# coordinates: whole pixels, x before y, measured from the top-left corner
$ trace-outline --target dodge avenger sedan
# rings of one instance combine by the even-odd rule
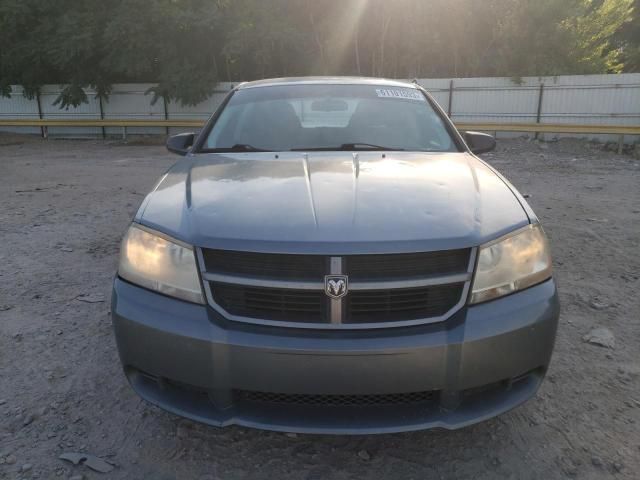
[[[532,397],[540,386],[552,356],[559,309],[547,238],[534,212],[514,187],[491,166],[475,155],[495,148],[493,137],[473,131],[461,135],[429,94],[421,86],[397,81],[356,78],[292,78],[243,83],[232,90],[199,134],[179,134],[168,139],[167,148],[184,156],[167,171],[141,205],[123,239],[119,266],[113,289],[112,316],[121,362],[131,386],[142,398],[173,413],[215,426],[239,425],[280,431],[351,434],[397,432],[437,427],[456,429],[502,414]]]

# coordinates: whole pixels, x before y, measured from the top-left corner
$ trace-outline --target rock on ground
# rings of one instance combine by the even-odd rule
[[[583,336],[583,341],[592,344],[612,349],[615,348],[615,338],[613,333],[608,329],[604,327],[599,327],[592,330],[587,334]]]

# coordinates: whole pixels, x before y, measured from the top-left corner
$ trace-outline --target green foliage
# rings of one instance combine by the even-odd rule
[[[610,41],[610,48],[616,57],[616,59],[624,71],[640,71],[640,0],[636,0],[632,2],[631,10],[621,26],[613,35]]]
[[[55,103],[64,109],[87,102],[86,87],[95,89],[97,96],[107,101],[113,82],[149,82],[157,84],[147,92],[157,99],[195,104],[208,97],[219,81],[236,81],[267,77],[320,74],[382,76],[401,78],[485,76],[513,77],[630,71],[640,71],[640,0],[210,0],[0,0],[0,95],[9,95],[12,83],[24,86],[26,96],[34,96],[43,84],[58,83],[66,86]]]
[[[83,88],[78,85],[74,84],[69,85],[65,86],[60,94],[53,103],[55,105],[59,105],[61,109],[62,107],[68,110],[70,106],[77,107],[83,103],[87,103],[87,96]]]
[[[585,14],[576,18],[573,27],[576,31],[576,37],[580,43],[580,51],[584,52],[581,61],[584,65],[590,66],[594,69],[605,69],[611,72],[621,72],[624,68],[620,49],[612,48],[612,41],[614,37],[631,18],[633,11],[633,0],[601,0],[597,2],[591,1],[587,2],[588,9]]]

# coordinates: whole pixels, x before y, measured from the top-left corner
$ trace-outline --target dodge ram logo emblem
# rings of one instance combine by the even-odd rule
[[[340,298],[346,295],[348,290],[348,277],[345,275],[329,275],[325,277],[325,291],[326,295],[332,298]]]

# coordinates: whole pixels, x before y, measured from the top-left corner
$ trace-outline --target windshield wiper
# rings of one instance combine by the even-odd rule
[[[356,151],[361,150],[366,151],[370,150],[375,151],[401,151],[405,149],[399,148],[395,148],[371,144],[365,143],[344,143],[339,146],[331,147],[321,147],[299,148],[295,148],[290,151]]]
[[[341,145],[341,149],[346,150],[383,150],[387,151],[398,150],[405,150],[400,148],[395,148],[377,145],[365,143],[345,143]]]
[[[248,144],[235,144],[234,146],[228,147],[213,148],[203,149],[202,151],[206,153],[213,153],[236,152],[268,152],[271,150],[260,149]]]

